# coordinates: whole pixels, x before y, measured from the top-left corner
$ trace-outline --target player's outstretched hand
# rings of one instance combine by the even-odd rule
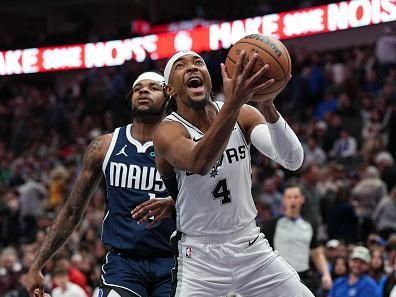
[[[255,73],[253,71],[254,66],[259,57],[257,53],[253,54],[247,63],[246,62],[247,56],[246,51],[242,50],[237,62],[235,70],[232,77],[229,77],[227,72],[226,67],[222,62],[221,66],[221,70],[226,101],[233,105],[237,108],[241,108],[246,103],[253,98],[256,92],[261,92],[273,84],[275,81],[274,79],[264,80],[266,81],[257,85],[257,81],[265,75],[269,68],[268,64],[264,65],[260,70]]]
[[[45,297],[45,295],[43,291],[44,289],[44,277],[41,272],[42,271],[32,268],[31,267],[27,276],[27,284],[26,288],[29,292],[29,296],[34,297]]]
[[[171,197],[164,198],[153,198],[146,201],[142,203],[136,207],[131,211],[132,218],[137,219],[139,224],[140,224],[150,219],[150,223],[147,226],[147,228],[151,228],[154,224],[162,219],[172,216],[174,211],[174,207],[175,203]]]

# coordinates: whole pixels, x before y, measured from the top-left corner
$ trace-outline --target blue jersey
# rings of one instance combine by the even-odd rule
[[[381,297],[377,295],[377,286],[374,280],[370,277],[366,275],[362,275],[359,279],[355,284],[351,285],[348,282],[348,276],[339,278],[335,281],[331,290],[328,295],[328,297]]]
[[[170,218],[164,219],[157,223],[150,229],[146,229],[147,223],[137,224],[137,220],[133,219],[130,212],[138,205],[154,197],[162,198],[169,196],[159,174],[155,167],[153,142],[142,144],[131,136],[131,124],[115,130],[108,150],[105,157],[102,168],[105,177],[107,188],[107,209],[103,220],[102,233],[102,240],[104,244],[118,250],[124,251],[133,256],[146,256],[155,257],[171,255],[170,236],[175,229],[175,221]]]

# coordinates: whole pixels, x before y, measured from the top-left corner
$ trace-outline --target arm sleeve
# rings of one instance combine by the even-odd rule
[[[178,187],[178,183],[176,178],[176,174],[173,170],[172,173],[166,176],[161,176],[162,179],[169,194],[175,202],[176,202],[179,191]]]
[[[279,120],[275,123],[260,124],[253,128],[250,136],[251,142],[260,152],[280,164],[285,168],[293,171],[299,169],[303,162],[304,155],[302,146],[296,135],[281,115]]]

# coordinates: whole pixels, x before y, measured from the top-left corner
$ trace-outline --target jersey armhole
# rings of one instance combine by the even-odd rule
[[[103,174],[105,174],[106,167],[115,146],[116,140],[117,140],[120,128],[116,128],[113,133],[111,142],[105,156],[105,158],[103,162],[102,167]]]

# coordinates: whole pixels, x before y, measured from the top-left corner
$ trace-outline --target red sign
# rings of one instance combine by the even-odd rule
[[[255,33],[269,34],[281,39],[286,39],[353,28],[394,21],[396,20],[396,0],[355,0],[355,1],[335,3],[327,5],[268,15],[229,22],[224,22],[208,26],[168,33],[157,34],[121,40],[73,45],[5,51],[0,52],[0,75],[6,75],[87,68],[121,65],[128,61],[142,62],[148,57],[155,59],[167,58],[180,50],[193,50],[197,52],[209,51],[228,48],[245,35]]]

